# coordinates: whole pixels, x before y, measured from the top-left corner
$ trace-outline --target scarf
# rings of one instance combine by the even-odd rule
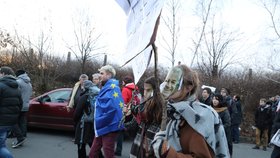
[[[179,126],[182,118],[186,120],[189,125],[196,131],[203,136],[207,143],[215,153],[216,157],[220,158],[225,157],[230,157],[228,151],[227,142],[223,126],[218,114],[212,107],[208,106],[197,101],[195,101],[195,96],[191,96],[185,101],[174,103],[168,103],[167,110],[168,115],[171,119],[167,125],[166,132],[167,136],[168,145],[173,147],[177,152],[181,152],[182,150],[179,139],[180,139],[179,135]]]

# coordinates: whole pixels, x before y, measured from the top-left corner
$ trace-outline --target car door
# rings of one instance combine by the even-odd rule
[[[53,128],[62,128],[68,126],[72,127],[73,125],[73,111],[67,112],[66,106],[67,106],[69,99],[71,91],[71,90],[67,89],[64,89],[60,90],[52,91],[39,97],[34,101],[32,103],[31,109],[29,117],[31,121],[29,121],[37,124],[37,126],[43,125],[47,126],[51,126]]]

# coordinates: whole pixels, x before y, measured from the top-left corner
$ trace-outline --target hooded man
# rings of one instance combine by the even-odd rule
[[[29,101],[32,95],[32,88],[31,81],[26,71],[22,70],[17,70],[16,73],[15,73],[18,79],[17,80],[18,85],[21,92],[21,96],[23,101],[22,107],[19,118],[18,119],[18,123],[14,126],[12,130],[14,133],[17,139],[17,141],[13,142],[12,148],[16,148],[22,145],[26,138],[27,132],[27,123],[26,114],[29,110]]]
[[[19,115],[22,108],[22,103],[21,93],[18,87],[18,84],[15,77],[13,76],[15,75],[13,70],[10,67],[4,66],[0,68],[0,121],[0,157],[11,158],[13,157],[6,147],[7,132],[16,124],[17,124]]]

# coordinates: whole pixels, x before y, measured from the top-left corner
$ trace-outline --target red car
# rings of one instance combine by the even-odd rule
[[[46,93],[39,96],[31,100],[30,101],[29,105],[30,103],[29,111],[27,117],[28,126],[33,127],[37,127],[54,129],[67,130],[74,130],[73,111],[72,109],[69,113],[66,108],[66,107],[70,99],[70,95],[72,90],[72,88],[61,88]]]

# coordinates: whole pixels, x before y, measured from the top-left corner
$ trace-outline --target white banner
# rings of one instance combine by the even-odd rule
[[[126,51],[123,56],[125,63],[131,59],[136,56],[142,51],[141,55],[146,53],[145,49],[150,42],[151,37],[152,37],[157,19],[160,14],[162,8],[164,4],[165,0],[115,0],[122,8],[128,16],[127,29],[126,27],[127,32],[128,40]],[[135,80],[139,80],[142,75],[145,71],[147,67],[145,66],[135,65],[133,69],[134,76]],[[149,60],[148,57],[139,57],[132,60],[133,65],[136,63],[145,63],[149,64]],[[148,60],[146,61],[137,61],[139,60]],[[146,51],[150,52],[150,50]],[[135,67],[138,66],[138,68]],[[137,70],[137,72],[134,71]]]

